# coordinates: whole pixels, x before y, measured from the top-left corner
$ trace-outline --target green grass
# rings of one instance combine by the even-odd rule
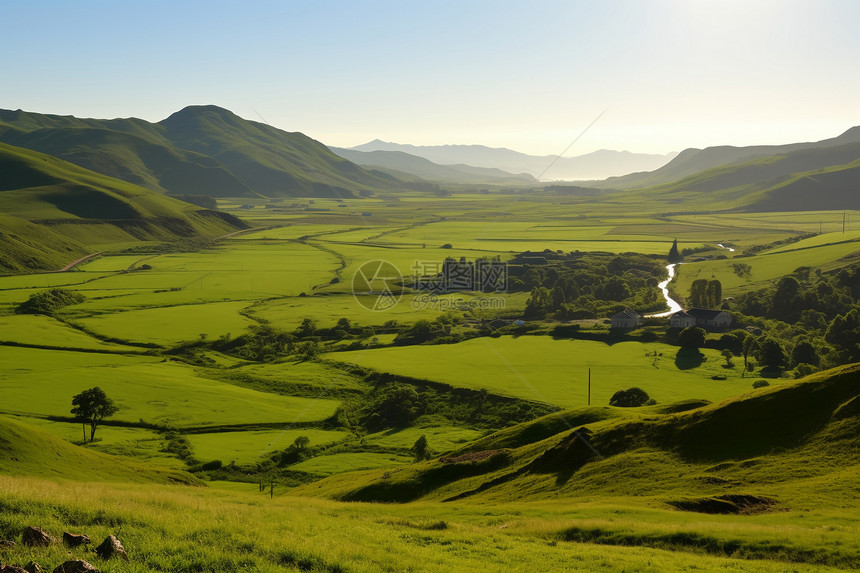
[[[202,461],[220,460],[225,464],[232,462],[239,464],[252,464],[263,459],[274,451],[287,449],[301,435],[309,438],[311,447],[329,444],[346,438],[348,434],[342,431],[332,431],[313,429],[286,429],[284,430],[254,430],[250,431],[191,434],[187,436],[192,446],[194,457]]]
[[[215,570],[224,571],[247,569],[265,572],[308,570],[371,572],[383,570],[436,571],[495,571],[526,570],[588,572],[641,571],[650,573],[698,570],[782,572],[787,570],[838,571],[837,567],[779,561],[739,559],[697,551],[668,551],[663,549],[563,542],[561,533],[575,524],[605,523],[619,530],[632,526],[659,531],[678,513],[647,507],[632,498],[621,503],[598,501],[576,507],[556,502],[538,505],[517,504],[472,506],[425,504],[397,507],[373,504],[347,504],[321,500],[245,493],[209,488],[189,489],[163,486],[62,484],[22,478],[0,477],[0,504],[15,511],[2,516],[0,533],[10,534],[35,521],[55,536],[64,530],[81,530],[99,541],[122,525],[120,537],[131,558],[129,563],[104,561],[74,549],[71,554],[85,556],[106,573],[118,572]],[[746,517],[720,518],[697,517],[683,528],[725,540],[753,535],[781,539],[806,535],[804,545],[817,548],[846,537],[830,529],[817,515],[808,515],[808,524],[792,515],[789,527]],[[53,565],[68,558],[68,550],[59,545],[37,551],[40,563]],[[26,563],[34,551],[20,546],[4,552],[4,561]]]
[[[422,434],[426,437],[430,450],[437,452],[444,452],[456,449],[482,436],[484,432],[464,428],[449,426],[434,426],[430,427],[416,427],[401,429],[395,429],[368,435],[365,439],[368,444],[394,448],[403,448],[410,449]]]
[[[719,401],[751,389],[751,378],[741,378],[740,368],[723,369],[724,361],[717,350],[701,350],[706,360],[697,366],[675,347],[660,343],[623,342],[611,345],[601,342],[581,340],[556,340],[541,336],[516,337],[504,336],[499,338],[479,338],[451,345],[397,347],[326,354],[327,359],[354,363],[377,370],[479,390],[485,389],[493,393],[569,407],[586,406],[588,370],[592,372],[592,405],[605,405],[616,391],[635,386],[641,387],[660,403],[697,398]],[[728,380],[712,380],[713,375],[726,376]]]
[[[68,416],[72,397],[86,388],[100,386],[121,408],[113,419],[135,423],[142,419],[146,422],[179,426],[213,426],[241,424],[310,422],[324,419],[333,413],[339,402],[332,400],[281,396],[240,387],[200,376],[190,366],[153,357],[112,356],[97,354],[0,347],[0,390],[3,396],[2,411],[38,416]],[[50,392],[45,391],[45,383],[49,384]]]
[[[327,475],[349,471],[356,471],[377,468],[388,468],[411,462],[412,458],[402,455],[383,453],[361,452],[359,453],[341,453],[318,456],[291,466],[290,469],[320,475]]]
[[[79,331],[54,318],[42,315],[9,315],[0,317],[0,341],[30,345],[51,346],[59,348],[76,348],[117,352],[128,351],[129,347],[103,342]]]
[[[127,482],[197,483],[196,479],[186,473],[141,463],[124,458],[118,458],[71,444],[31,425],[22,423],[10,417],[0,415],[0,475],[10,475],[79,481],[92,482],[114,481]]]
[[[860,242],[852,241],[843,243],[838,242],[841,235],[830,234],[829,237],[821,236],[749,257],[733,258],[685,263],[679,267],[680,271],[673,282],[675,290],[683,295],[688,295],[691,283],[697,279],[719,279],[723,288],[723,294],[728,296],[755,288],[761,288],[775,282],[780,278],[791,273],[799,267],[806,266],[828,270],[842,266],[841,259],[860,251]],[[741,263],[749,265],[752,270],[748,276],[740,277],[734,273],[732,264]]]
[[[99,315],[77,321],[88,330],[109,338],[138,342],[168,345],[184,341],[201,339],[201,334],[213,339],[228,334],[239,337],[249,326],[257,324],[238,313],[248,305],[244,302],[225,302],[165,307],[121,312]]]

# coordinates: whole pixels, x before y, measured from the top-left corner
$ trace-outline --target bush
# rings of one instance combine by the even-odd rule
[[[796,379],[802,378],[811,374],[817,371],[816,367],[810,364],[806,363],[799,363],[795,369],[794,375]]]
[[[37,293],[30,296],[28,300],[20,304],[14,311],[18,314],[42,314],[51,315],[63,308],[67,306],[80,303],[84,301],[85,297],[77,292],[56,288],[50,290]]]
[[[647,405],[651,400],[648,394],[643,390],[637,387],[633,387],[626,390],[619,390],[612,396],[609,402],[610,406],[625,407],[637,407]]]
[[[755,390],[756,389],[769,386],[769,382],[767,380],[761,379],[754,382],[753,382],[752,386]]]

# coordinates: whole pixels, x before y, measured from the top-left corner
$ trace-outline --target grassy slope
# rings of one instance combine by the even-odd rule
[[[318,196],[352,196],[361,191],[391,190],[399,188],[401,182],[389,176],[368,171],[330,152],[324,145],[299,133],[290,133],[240,118],[228,111],[214,106],[191,106],[156,124],[137,119],[100,120],[0,110],[0,141],[54,155],[97,172],[157,190],[178,194],[207,194],[212,196],[295,195]]]
[[[716,206],[726,209],[736,209],[749,212],[818,210],[827,209],[854,209],[860,205],[853,190],[860,179],[858,160],[860,156],[860,142],[825,149],[804,149],[788,153],[755,158],[739,163],[728,163],[693,173],[679,179],[635,192],[658,202],[669,204],[681,204],[686,208],[707,206],[712,209]]]
[[[200,483],[193,476],[177,470],[164,469],[104,454],[71,444],[46,432],[7,416],[0,416],[0,474],[93,482],[103,481],[143,483],[174,483],[195,484]]]
[[[856,437],[860,426],[860,366],[855,365],[826,372],[796,383],[752,392],[722,403],[676,413],[657,408],[628,411],[612,409],[566,411],[486,437],[460,451],[505,449],[509,454],[477,462],[449,463],[433,460],[391,472],[374,471],[337,476],[299,489],[300,493],[348,500],[407,501],[422,498],[439,500],[460,497],[491,501],[601,496],[652,496],[659,501],[733,493],[775,496],[786,508],[811,507],[836,491],[848,505],[856,505],[858,485]],[[569,431],[585,424],[594,432],[590,442],[604,457],[600,460]]]
[[[107,177],[44,154],[0,143],[0,171],[4,172],[0,190],[0,243],[4,254],[0,260],[0,270],[45,269],[60,266],[59,262],[71,262],[108,237],[113,240],[164,240],[201,235],[215,236],[231,232],[244,226],[236,217],[201,209],[120,180]]]

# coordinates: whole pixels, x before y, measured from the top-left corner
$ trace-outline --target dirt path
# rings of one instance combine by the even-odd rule
[[[68,271],[74,267],[90,259],[98,256],[102,254],[102,252],[97,252],[85,256],[78,259],[68,264],[64,267],[58,270],[50,271],[44,271],[50,273],[57,273],[64,272]]]

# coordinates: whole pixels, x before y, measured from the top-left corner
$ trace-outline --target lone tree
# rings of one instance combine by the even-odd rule
[[[678,250],[677,239],[674,239],[673,244],[668,254],[667,259],[669,263],[676,263],[681,262],[682,258]]]
[[[610,399],[609,406],[624,407],[636,407],[655,404],[656,402],[650,398],[648,394],[643,390],[637,387],[633,387],[626,390],[618,390]]]
[[[108,418],[117,412],[118,408],[111,399],[107,397],[104,391],[99,387],[95,387],[84,391],[73,397],[72,402],[73,407],[71,412],[83,424],[84,440],[86,443],[86,425],[89,424],[90,428],[90,441],[94,441],[94,435],[98,426],[104,419]]]

